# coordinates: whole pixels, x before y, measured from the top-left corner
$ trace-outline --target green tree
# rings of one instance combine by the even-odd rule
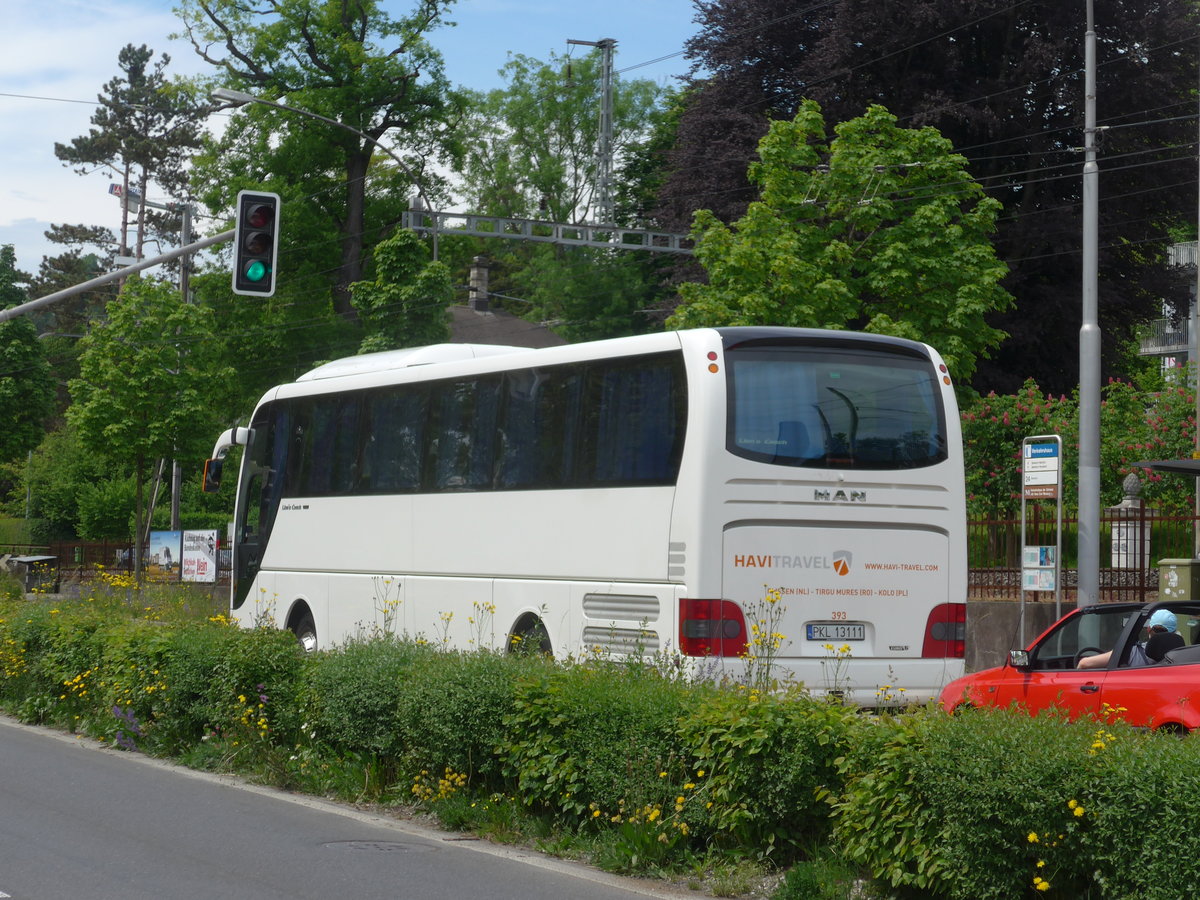
[[[466,194],[481,213],[537,218],[562,223],[581,223],[595,219],[598,184],[598,153],[601,92],[601,67],[599,51],[571,60],[554,54],[547,63],[522,55],[513,55],[500,71],[508,85],[486,93],[469,92],[464,135],[466,150],[462,168]],[[661,91],[648,79],[626,81],[613,77],[613,156],[620,159],[631,145],[646,134]]]
[[[113,477],[112,466],[80,439],[77,431],[67,423],[57,430],[47,433],[26,463],[10,466],[14,486],[8,500],[8,511],[15,516],[24,516],[28,510],[32,541],[72,539],[80,536],[80,497],[86,484],[96,484]],[[125,511],[126,526],[122,536],[128,538],[128,524],[132,515],[132,503]]]
[[[470,92],[463,129],[465,153],[460,171],[468,204],[480,213],[576,224],[600,221],[598,155],[601,97],[601,54],[597,51],[577,59],[552,54],[546,62],[514,54],[501,70],[506,86],[486,93]],[[570,340],[585,340],[649,331],[653,323],[641,312],[656,305],[661,281],[652,255],[522,241],[478,241],[478,251],[493,260],[492,286],[501,307],[533,321],[546,321]],[[659,114],[660,89],[649,80],[613,80],[613,167],[624,175],[628,157],[649,137]],[[639,224],[623,190],[614,190],[618,223],[629,227]],[[621,176],[616,183],[624,187],[628,180]]]
[[[21,457],[38,445],[42,436],[45,423],[53,411],[54,383],[46,356],[33,322],[25,315],[0,323],[0,419],[4,424],[0,432],[0,461],[10,461]],[[15,268],[15,253],[12,245],[2,245],[0,249],[0,308],[10,308],[28,300],[28,295],[20,284],[29,282],[29,277]]]
[[[58,421],[70,400],[65,385],[78,374],[77,339],[86,332],[90,320],[102,316],[107,303],[117,295],[118,285],[109,282],[29,314],[40,334],[56,380]],[[52,224],[44,234],[49,242],[63,247],[63,251],[56,256],[44,256],[32,281],[31,296],[37,298],[83,283],[111,271],[118,244],[112,230],[99,226]]]
[[[794,120],[773,123],[759,145],[760,160],[751,166],[749,177],[761,195],[731,229],[705,210],[697,213],[694,228],[698,257],[708,274],[709,284],[681,284],[682,304],[668,321],[669,326],[765,324],[860,330],[926,341],[938,348],[960,384],[969,380],[978,359],[1000,343],[1003,333],[987,325],[984,317],[1012,302],[999,283],[1006,271],[989,242],[1000,206],[966,175],[966,162],[934,128],[902,129],[883,107],[871,107],[864,116],[838,125],[830,142],[818,104],[806,100]]]
[[[258,104],[249,104],[196,161],[196,176],[205,202],[214,210],[229,210],[240,187],[276,189],[287,202],[280,267],[312,261],[306,274],[326,281],[324,291],[305,283],[309,309],[332,283],[333,311],[339,316],[353,319],[349,285],[363,278],[367,249],[394,227],[407,207],[414,179],[427,197],[438,197],[435,166],[457,153],[453,126],[458,107],[444,75],[441,57],[426,40],[425,33],[439,25],[452,0],[418,0],[410,14],[392,19],[377,0],[280,0],[251,6],[237,0],[183,0],[177,11],[196,53],[221,71],[214,82],[271,100],[286,98],[287,103],[344,124],[343,128]],[[402,167],[377,149],[382,142],[406,160]],[[298,279],[300,271],[288,271],[288,280]]]
[[[449,270],[442,262],[430,261],[428,248],[412,231],[401,230],[375,248],[377,278],[373,281],[357,282],[351,285],[352,300],[366,331],[358,352],[363,353],[444,342],[450,336],[447,308],[455,293]]]
[[[548,322],[558,334],[570,341],[594,340],[643,333],[662,328],[646,313],[656,306],[657,299],[662,292],[659,263],[664,254],[583,247],[550,247],[539,245],[517,262],[512,255],[502,257],[504,265],[515,267],[509,276],[510,290],[528,303],[508,306],[511,312],[536,320]]]
[[[209,311],[198,306],[181,304],[173,286],[134,276],[109,308],[107,321],[94,323],[90,333],[81,340],[80,376],[69,384],[73,402],[66,415],[85,443],[135,477],[135,536],[143,535],[145,519],[144,486],[152,464],[159,458],[202,456],[215,429],[213,412],[224,404],[224,384],[234,380],[235,371],[214,364]],[[135,568],[140,578],[140,540],[135,541]]]

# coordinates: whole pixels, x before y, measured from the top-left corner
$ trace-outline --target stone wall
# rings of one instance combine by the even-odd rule
[[[965,668],[968,673],[1000,665],[1006,660],[1009,649],[1023,648],[1057,619],[1054,602],[987,601],[971,600],[967,603]],[[1061,609],[1063,616],[1075,606],[1064,602]],[[1021,619],[1022,605],[1024,609],[1024,633],[1022,637]]]

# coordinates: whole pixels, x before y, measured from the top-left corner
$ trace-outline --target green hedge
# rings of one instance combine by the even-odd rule
[[[882,894],[901,897],[992,898],[1018,897],[1175,898],[1200,891],[1200,859],[1192,851],[1200,825],[1200,745],[1195,740],[1143,733],[1121,726],[982,710],[951,717],[931,708],[881,718],[802,695],[687,683],[648,663],[600,661],[563,666],[535,657],[449,653],[389,637],[358,641],[332,652],[303,656],[287,632],[235,629],[223,621],[170,622],[115,601],[84,601],[56,608],[43,602],[0,600],[0,707],[20,719],[85,733],[122,747],[238,771],[291,788],[417,805],[458,826],[496,831],[520,812],[551,833],[596,841],[590,859],[618,872],[684,868],[715,857],[801,863],[795,873],[816,884],[812,868],[835,856],[876,882]]]
[[[905,716],[878,730],[840,762],[845,781],[841,795],[833,797],[834,840],[844,854],[905,896],[934,896],[980,900],[1028,894],[1064,898],[1182,898],[1200,892],[1200,859],[1194,851],[1200,819],[1200,748],[1195,739],[1147,733],[1118,724],[1107,725],[1092,720],[1070,723],[1054,716],[1033,717],[1005,710],[973,710],[953,717],[933,712]]]

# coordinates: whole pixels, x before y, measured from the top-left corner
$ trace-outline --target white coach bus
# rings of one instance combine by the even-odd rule
[[[380,627],[456,647],[511,647],[523,640],[561,657],[600,651],[680,654],[738,675],[761,608],[774,614],[775,673],[861,704],[926,700],[963,671],[966,584],[965,491],[959,419],[950,376],[936,351],[918,342],[859,333],[764,327],[697,329],[541,349],[451,344],[378,353],[334,361],[266,392],[247,427],[230,429],[218,441],[205,475],[211,490],[228,447],[244,443],[234,519],[231,615],[248,626],[269,616],[311,648],[325,648]],[[763,607],[769,589],[779,601]]]

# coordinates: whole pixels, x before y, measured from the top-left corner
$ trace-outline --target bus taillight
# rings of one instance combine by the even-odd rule
[[[935,607],[928,616],[922,652],[924,658],[965,658],[966,604],[960,603],[945,603]]]
[[[683,598],[680,602],[680,650],[686,656],[741,656],[745,653],[747,642],[745,618],[741,609],[735,602],[721,599],[701,599]]]

